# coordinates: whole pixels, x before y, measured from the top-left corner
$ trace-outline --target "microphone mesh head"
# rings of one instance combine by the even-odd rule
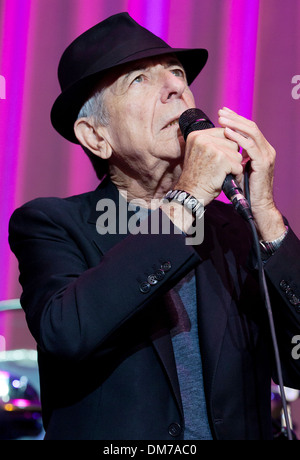
[[[179,124],[180,128],[185,140],[190,132],[198,130],[202,130],[212,128],[214,127],[214,125],[202,110],[196,108],[192,108],[187,110],[183,112],[179,119]]]

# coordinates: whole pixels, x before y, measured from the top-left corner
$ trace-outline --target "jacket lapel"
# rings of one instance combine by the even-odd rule
[[[178,407],[183,417],[183,410],[178,377],[177,373],[174,353],[169,330],[166,326],[166,322],[162,322],[160,326],[156,331],[150,335],[153,345],[163,366],[164,367],[171,385]],[[164,305],[161,306],[164,308]]]
[[[125,200],[120,194],[116,186],[106,177],[103,180],[94,192],[92,197],[90,215],[89,213],[88,222],[92,227],[92,239],[102,255],[108,251],[114,246],[123,240],[128,234],[128,219],[133,215],[133,211],[128,211],[128,206]]]
[[[198,305],[198,323],[199,339],[202,361],[203,373],[206,392],[209,397],[212,389],[214,376],[222,346],[223,338],[227,322],[227,310],[231,302],[229,292],[225,290],[221,283],[216,282],[214,265],[209,261],[204,261],[196,270],[197,301]],[[210,284],[213,279],[214,285]]]
[[[205,214],[205,230],[204,243],[197,248],[197,250],[203,262],[196,268],[196,277],[198,312],[198,321],[199,339],[202,359],[205,389],[209,402],[211,399],[214,383],[214,379],[221,351],[224,336],[227,325],[228,317],[230,314],[232,302],[237,296],[236,288],[238,289],[234,282],[236,275],[236,263],[235,256],[231,250],[235,243],[229,240],[235,237],[238,230],[228,216],[226,208],[217,205],[214,201],[208,208]]]

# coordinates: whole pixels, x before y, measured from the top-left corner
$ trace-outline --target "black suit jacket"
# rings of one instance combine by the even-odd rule
[[[105,180],[96,191],[64,199],[54,198],[40,198],[24,205],[13,214],[10,223],[10,244],[19,261],[20,279],[23,289],[21,300],[30,330],[38,345],[41,392],[46,439],[166,440],[184,439],[184,418],[174,357],[169,331],[171,326],[164,302],[164,294],[192,269],[196,271],[199,333],[208,415],[214,439],[271,439],[270,390],[271,375],[276,380],[267,316],[258,291],[257,272],[248,266],[252,243],[248,226],[233,210],[231,206],[216,201],[210,204],[205,214],[205,241],[197,247],[186,245],[182,234],[135,235],[113,234],[100,235],[96,229],[98,200],[109,198],[118,204],[119,192],[109,180]],[[285,386],[299,388],[300,377],[299,362],[292,358],[292,336],[299,334],[300,320],[299,306],[294,298],[300,297],[300,244],[291,229],[282,246],[266,265],[281,357]],[[149,275],[156,272],[163,265],[165,276],[146,292],[141,287]],[[294,303],[287,295],[293,289]]]

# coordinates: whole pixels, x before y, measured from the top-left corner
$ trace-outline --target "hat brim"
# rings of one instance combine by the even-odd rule
[[[115,70],[122,65],[142,59],[162,55],[175,54],[183,66],[186,73],[189,86],[201,71],[207,62],[208,57],[208,53],[206,49],[178,49],[162,47],[163,48],[153,48],[131,55],[114,65],[100,70],[84,76],[73,85],[65,90],[58,96],[53,105],[51,112],[51,121],[54,128],[66,139],[75,144],[79,144],[74,132],[74,124],[78,116],[79,111],[93,89],[102,77],[109,71]]]

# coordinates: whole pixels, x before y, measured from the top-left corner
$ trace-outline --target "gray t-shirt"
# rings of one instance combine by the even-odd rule
[[[167,293],[166,298],[169,313],[173,321],[176,325],[171,329],[171,335],[180,387],[185,420],[185,440],[211,440],[212,437],[207,415],[206,403],[204,391],[201,356],[200,352],[198,332],[197,304],[195,278],[195,274],[193,270],[184,278],[171,290]]]

